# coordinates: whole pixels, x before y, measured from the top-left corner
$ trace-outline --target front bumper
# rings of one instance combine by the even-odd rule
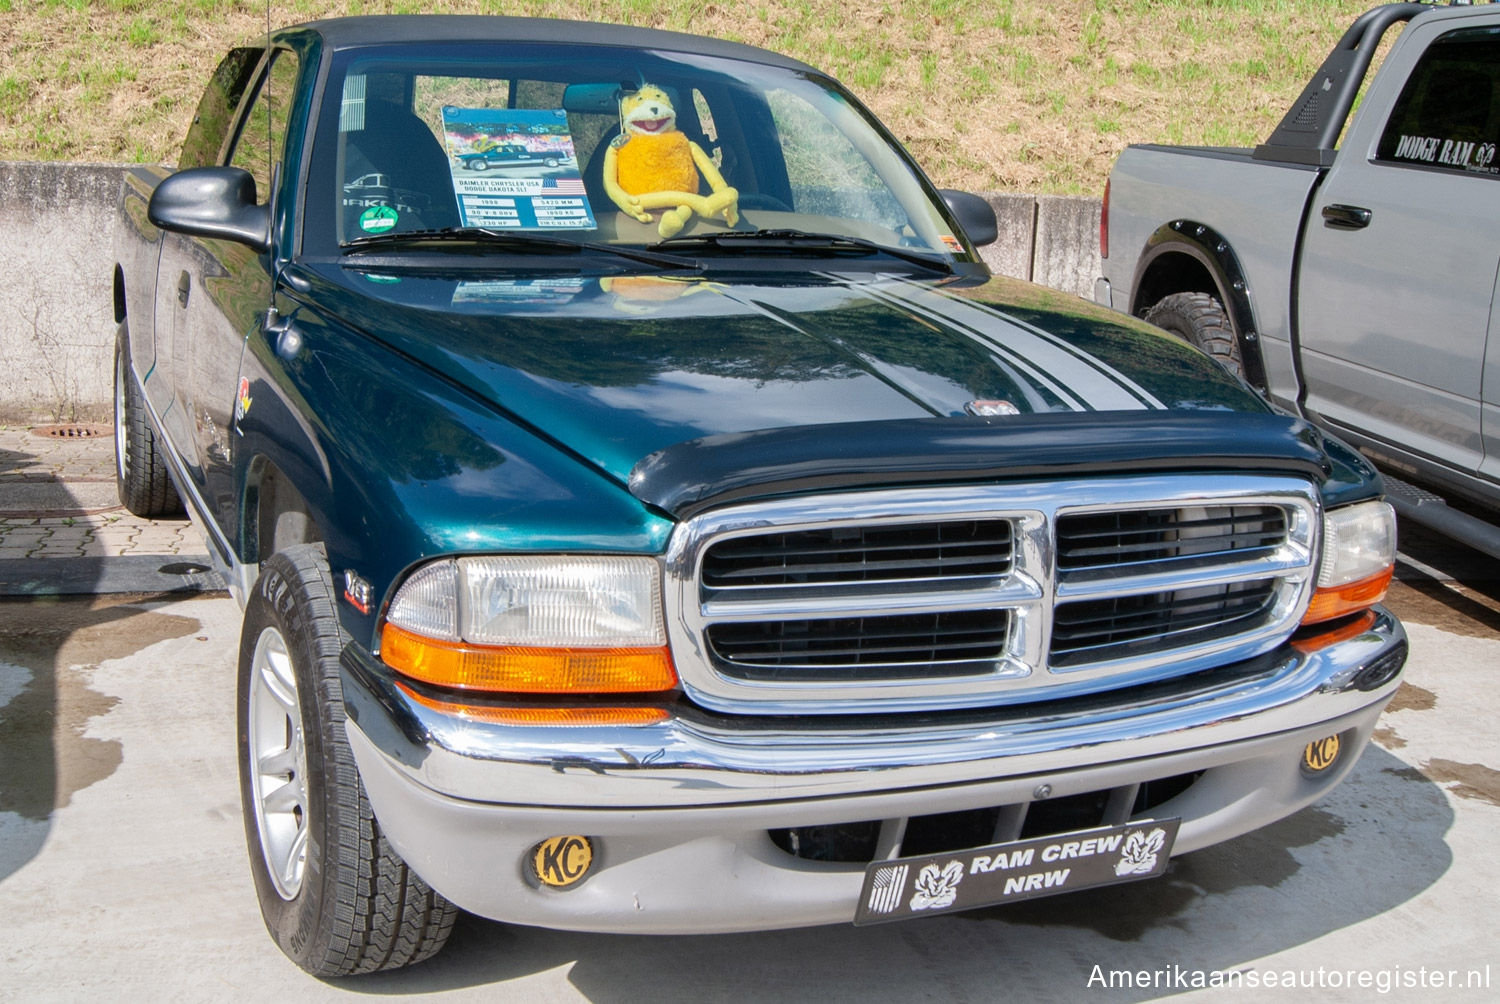
[[[411,699],[369,655],[350,645],[341,663],[351,745],[377,817],[396,850],[426,881],[462,908],[495,919],[564,929],[647,933],[728,932],[850,921],[865,866],[794,858],[773,843],[768,830],[929,815],[1030,802],[1043,784],[1053,799],[1202,771],[1195,783],[1146,815],[1182,818],[1175,853],[1201,848],[1272,822],[1318,799],[1350,770],[1397,684],[1407,641],[1397,620],[1378,607],[1372,623],[1357,636],[1308,652],[1289,646],[1237,666],[1123,692],[954,716],[906,717],[839,728],[826,721],[727,719],[681,715],[650,726],[524,727],[488,724],[436,711]],[[596,843],[594,870],[582,884],[562,892],[538,886],[524,863],[539,840],[566,833],[588,835]],[[1304,746],[1337,733],[1349,751],[1334,768],[1310,778],[1299,767]]]

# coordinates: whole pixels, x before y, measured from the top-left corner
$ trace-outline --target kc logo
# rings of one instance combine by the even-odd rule
[[[538,879],[545,885],[555,888],[566,888],[580,881],[590,870],[593,858],[592,844],[587,837],[571,835],[550,838],[537,845],[532,856],[533,868]]]
[[[1304,749],[1303,766],[1304,771],[1310,774],[1316,774],[1327,770],[1338,761],[1341,750],[1341,742],[1338,734],[1309,743]]]

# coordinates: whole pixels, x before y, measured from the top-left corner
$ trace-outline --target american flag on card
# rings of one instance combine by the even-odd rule
[[[543,179],[542,188],[544,194],[575,195],[585,195],[584,183],[581,178],[549,178]]]

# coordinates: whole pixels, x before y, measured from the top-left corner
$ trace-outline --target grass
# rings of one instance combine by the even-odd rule
[[[604,20],[707,34],[771,48],[807,61],[839,77],[891,127],[939,184],[967,189],[1097,195],[1118,151],[1134,141],[1248,146],[1266,137],[1339,35],[1373,0],[1122,0],[926,0],[761,0],[746,7],[699,0],[273,0],[272,19],[277,26],[343,13],[430,12],[497,13]],[[265,5],[232,0],[0,0],[0,160],[173,161],[203,83],[224,51],[265,31]]]

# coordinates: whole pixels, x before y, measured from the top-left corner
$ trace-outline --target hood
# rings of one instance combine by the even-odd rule
[[[791,282],[754,278],[735,282],[646,276],[477,279],[326,264],[296,267],[308,304],[421,362],[624,484],[641,459],[682,441],[775,429],[965,417],[971,402],[1000,402],[1005,414],[1202,411],[1266,413],[1267,405],[1210,360],[1155,328],[1068,295],[1008,278],[973,284],[857,274],[819,274]]]

